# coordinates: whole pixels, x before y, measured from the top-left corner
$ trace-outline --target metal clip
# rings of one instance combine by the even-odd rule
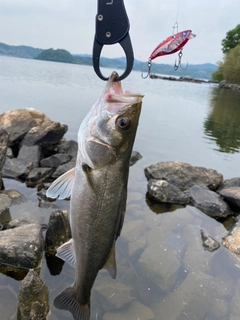
[[[103,80],[107,80],[109,79],[103,76],[100,70],[100,57],[103,46],[118,43],[122,46],[126,56],[126,68],[123,74],[113,81],[120,81],[127,77],[130,73],[132,69],[134,61],[134,56],[131,42],[129,34],[129,30],[130,26],[126,11],[124,5],[123,0],[98,0],[98,11],[96,17],[96,30],[94,42],[93,47],[93,67],[97,75]]]

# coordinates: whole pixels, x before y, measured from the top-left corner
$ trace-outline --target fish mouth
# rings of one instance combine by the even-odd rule
[[[107,104],[107,111],[111,113],[115,113],[119,111],[122,108],[127,105],[131,105],[136,104],[142,101],[143,96],[142,94],[134,93],[127,91],[123,92],[122,86],[120,81],[113,81],[118,77],[119,77],[118,73],[114,71],[109,78],[107,84],[105,92],[105,100]]]

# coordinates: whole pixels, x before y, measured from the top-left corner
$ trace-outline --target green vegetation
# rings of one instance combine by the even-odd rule
[[[228,83],[236,84],[240,84],[240,24],[237,27],[227,32],[226,38],[222,40],[222,49],[224,56],[223,62],[217,62],[218,68],[212,75],[212,79],[219,82],[224,80]]]
[[[34,58],[38,55],[44,50],[36,48],[20,45],[22,46],[12,46],[2,43],[0,43],[0,55],[7,56],[17,57],[22,58]]]
[[[68,51],[61,49],[59,49],[55,50],[51,48],[52,49],[45,50],[40,53],[35,59],[51,61],[63,62],[68,63],[76,63],[74,58]]]

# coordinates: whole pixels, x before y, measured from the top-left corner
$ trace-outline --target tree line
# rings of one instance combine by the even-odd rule
[[[240,24],[233,29],[227,32],[226,37],[222,41],[222,49],[224,56],[223,61],[217,62],[218,68],[212,75],[212,79],[216,81],[224,81],[235,84],[240,84]]]

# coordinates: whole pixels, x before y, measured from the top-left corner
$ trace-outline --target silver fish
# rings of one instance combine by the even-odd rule
[[[90,320],[90,296],[93,285],[99,271],[103,268],[108,270],[112,278],[116,278],[115,241],[120,234],[124,218],[127,195],[127,187],[130,158],[140,115],[143,95],[123,92],[120,82],[113,82],[118,75],[115,71],[109,79],[103,93],[82,122],[78,135],[78,153],[75,168],[67,172],[56,180],[47,191],[47,197],[58,197],[63,199],[71,195],[70,206],[70,222],[72,234],[72,239],[58,248],[56,255],[76,268],[74,281],[72,285],[57,296],[54,301],[55,307],[70,311],[76,320]]]

